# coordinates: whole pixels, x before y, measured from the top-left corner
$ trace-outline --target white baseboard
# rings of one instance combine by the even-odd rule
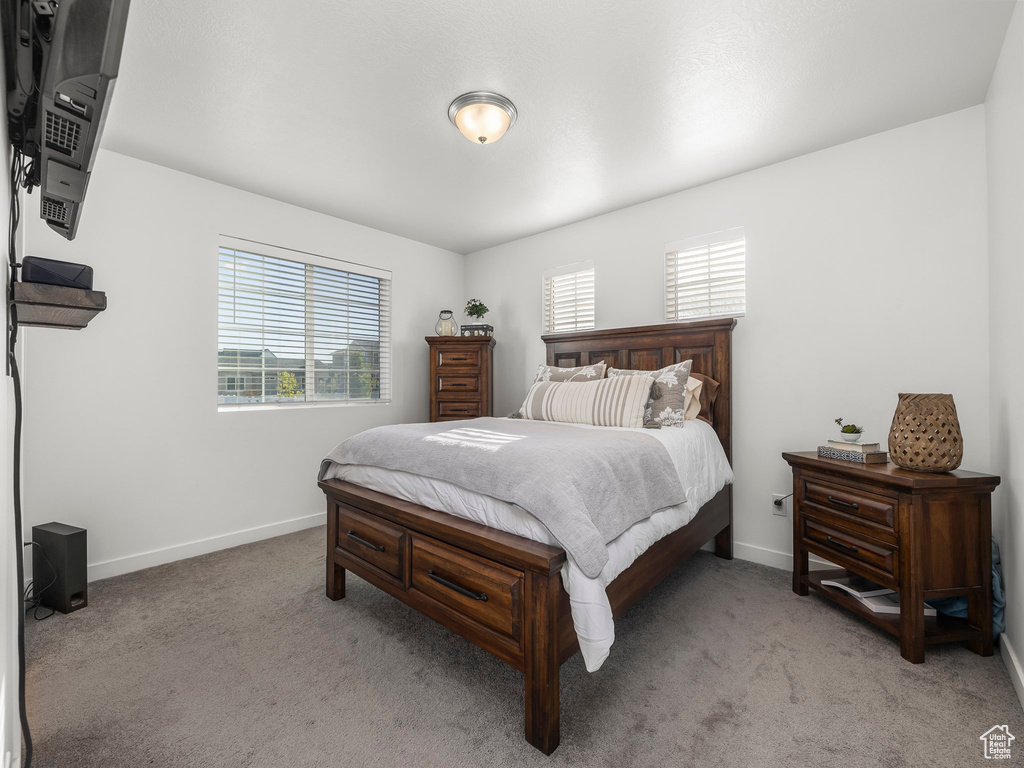
[[[326,511],[315,514],[176,545],[88,565],[88,578],[90,582],[225,549],[326,524]]]
[[[91,564],[87,567],[89,582],[196,556],[325,524],[326,512],[316,514],[168,547]],[[792,554],[756,545],[735,541],[733,547],[736,558],[788,571],[792,570]],[[822,567],[836,567],[827,561],[811,556],[810,563]],[[703,548],[713,552],[713,541],[709,541]]]
[[[741,559],[776,568],[783,570],[792,571],[793,565],[793,558],[792,553],[783,552],[756,545],[734,541],[733,548],[734,556]],[[814,565],[822,567],[836,567],[832,563],[810,555],[809,562]]]
[[[1024,709],[1024,667],[1022,667],[1020,659],[1017,655],[1005,631],[1000,637],[1000,654],[1007,670],[1022,706]]]

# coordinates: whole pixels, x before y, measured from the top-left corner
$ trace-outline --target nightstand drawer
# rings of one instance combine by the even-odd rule
[[[897,581],[898,565],[898,549],[883,542],[873,541],[852,532],[811,517],[803,516],[803,543],[818,554],[831,561],[857,571],[886,584]]]
[[[838,513],[871,522],[895,531],[895,501],[884,497],[871,495],[859,490],[806,479],[804,487],[804,500]]]

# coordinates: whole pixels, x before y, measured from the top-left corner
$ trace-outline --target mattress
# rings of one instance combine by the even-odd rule
[[[733,473],[720,442],[712,427],[701,420],[687,421],[685,427],[657,430],[565,425],[574,429],[628,430],[641,433],[661,443],[667,451],[678,474],[687,499],[683,504],[659,510],[648,518],[636,523],[608,544],[609,560],[596,578],[587,577],[570,557],[562,567],[561,578],[570,600],[572,616],[586,668],[591,672],[597,671],[608,657],[615,636],[612,612],[605,588],[656,542],[690,522],[702,506],[733,480]],[[536,541],[558,547],[558,543],[541,521],[519,507],[441,480],[371,466],[334,464],[327,472],[324,479],[338,479]]]

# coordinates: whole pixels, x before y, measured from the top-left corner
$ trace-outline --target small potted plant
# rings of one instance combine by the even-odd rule
[[[863,434],[863,427],[853,424],[844,424],[842,418],[838,418],[834,421],[840,426],[840,436],[842,440],[853,443],[858,442]]]
[[[489,336],[493,335],[493,326],[483,323],[472,323],[462,325],[462,336]],[[465,313],[468,317],[480,320],[486,315],[489,309],[481,300],[473,298],[468,301],[465,308]]]

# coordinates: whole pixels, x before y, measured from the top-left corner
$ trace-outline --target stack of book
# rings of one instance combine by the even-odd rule
[[[829,440],[827,445],[818,447],[818,457],[837,459],[851,462],[869,464],[884,463],[888,461],[887,452],[881,451],[879,443],[853,443],[841,440]]]

